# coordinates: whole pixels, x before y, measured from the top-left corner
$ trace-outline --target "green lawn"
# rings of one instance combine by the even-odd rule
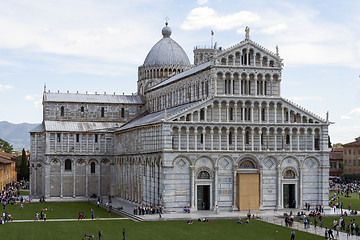
[[[85,233],[97,235],[99,230],[102,230],[104,240],[122,239],[122,229],[126,228],[126,239],[137,240],[197,240],[217,240],[221,239],[232,240],[269,240],[290,239],[291,229],[255,220],[253,220],[248,224],[237,224],[236,220],[215,220],[212,222],[196,222],[192,225],[187,225],[185,221],[138,222],[134,222],[130,220],[111,220],[107,221],[85,221],[63,222],[41,222],[19,223],[8,223],[4,225],[0,225],[0,236],[6,236],[6,240],[19,239],[25,239],[29,240],[36,239],[50,239],[54,240],[61,239],[82,239]],[[323,239],[323,237],[314,235],[299,231],[296,231],[296,239],[309,240]]]
[[[343,207],[344,209],[348,209],[348,204],[351,203],[351,209],[358,210],[359,212],[360,208],[360,203],[359,194],[357,193],[350,193],[349,196],[351,197],[345,197],[345,193],[344,195],[339,195],[340,199],[333,202],[333,203],[337,203],[335,202],[339,201],[343,203]],[[333,196],[334,191],[330,191],[329,194],[329,198],[330,200]]]
[[[91,218],[91,209],[94,209],[95,213],[95,217],[106,218],[108,217],[108,213],[104,208],[99,208],[95,205],[91,203],[85,202],[47,202],[45,203],[24,203],[23,210],[20,210],[20,204],[11,205],[6,205],[6,209],[5,209],[8,214],[11,214],[14,220],[30,220],[34,219],[36,211],[40,214],[40,210],[44,209],[43,213],[46,213],[48,219],[78,219],[78,212],[84,212],[86,217],[87,218]],[[121,217],[121,216],[111,212],[111,217]],[[1,206],[0,213],[4,211]]]
[[[29,190],[19,190],[21,196],[28,196],[29,194]]]

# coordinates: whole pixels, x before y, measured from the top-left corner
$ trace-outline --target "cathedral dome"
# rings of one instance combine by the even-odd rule
[[[166,25],[162,30],[163,38],[154,45],[148,54],[144,62],[143,67],[169,66],[190,66],[190,62],[187,55],[180,45],[170,38],[172,32],[170,27]]]

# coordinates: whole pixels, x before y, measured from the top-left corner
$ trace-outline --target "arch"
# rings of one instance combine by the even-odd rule
[[[70,159],[66,159],[64,163],[64,170],[67,171],[71,171],[72,169],[72,161]]]
[[[90,173],[95,173],[95,167],[96,165],[94,161],[93,160],[90,164]]]
[[[285,168],[282,174],[282,178],[285,179],[296,179],[296,171],[294,169],[290,168],[286,168],[286,170]]]

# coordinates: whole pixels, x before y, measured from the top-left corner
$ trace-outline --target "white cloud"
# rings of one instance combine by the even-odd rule
[[[350,114],[353,115],[360,115],[360,107],[358,108],[356,108],[350,111]]]
[[[42,103],[42,95],[27,95],[25,98],[26,100],[34,102],[33,103],[35,108],[37,108],[41,107]]]
[[[197,4],[202,5],[208,3],[208,0],[197,0]]]
[[[351,120],[352,118],[352,117],[347,115],[344,115],[340,116],[340,119],[347,120]]]
[[[11,90],[13,87],[9,85],[4,85],[0,84],[0,92],[5,92],[3,91]]]
[[[242,26],[249,23],[259,21],[261,17],[257,14],[249,11],[240,11],[233,14],[226,15],[222,16],[213,9],[208,7],[198,7],[191,10],[186,19],[181,26],[182,29],[187,30],[193,30],[205,28],[211,28],[215,30],[227,30]]]
[[[279,23],[279,24],[272,26],[269,27],[262,30],[263,33],[268,34],[279,34],[277,33],[282,32],[288,28],[288,26],[287,25],[283,23]]]

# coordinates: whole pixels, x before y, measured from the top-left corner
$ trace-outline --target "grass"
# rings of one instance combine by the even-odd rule
[[[108,213],[104,208],[99,208],[95,205],[91,203],[85,202],[47,202],[45,203],[24,203],[23,209],[20,211],[20,204],[11,205],[6,205],[6,209],[5,209],[8,214],[11,214],[14,220],[34,220],[35,216],[36,211],[40,214],[41,209],[49,209],[42,211],[47,214],[47,219],[78,219],[78,212],[84,212],[86,217],[87,218],[91,218],[91,209],[94,209],[95,213],[95,218],[108,218]],[[121,217],[121,216],[111,212],[111,217]],[[1,213],[5,210],[1,209],[0,212]]]
[[[29,194],[29,190],[19,190],[20,194],[20,196],[28,196]]]
[[[356,210],[360,210],[360,203],[359,194],[356,192],[348,194],[351,197],[345,197],[345,193],[344,195],[339,195],[339,200],[334,201],[333,203],[337,203],[339,201],[343,203],[343,209],[348,209],[348,204],[351,203],[351,209]],[[329,194],[329,199],[331,199],[333,197],[334,191],[330,191]]]
[[[187,225],[185,221],[138,222],[134,222],[130,220],[111,220],[107,221],[85,221],[63,222],[42,222],[20,223],[10,223],[0,226],[0,236],[6,236],[6,240],[19,239],[24,239],[24,232],[27,240],[40,239],[51,239],[55,240],[60,239],[80,239],[84,238],[84,233],[97,235],[100,229],[103,235],[103,239],[122,239],[122,229],[126,228],[126,239],[139,240],[166,240],[170,239],[175,240],[216,240],[220,239],[233,240],[273,240],[290,239],[290,235],[291,229],[259,221],[253,220],[248,224],[237,224],[236,220],[216,220],[212,222],[196,222],[192,225]],[[296,239],[309,240],[317,240],[323,239],[323,237],[299,231],[296,231]]]

